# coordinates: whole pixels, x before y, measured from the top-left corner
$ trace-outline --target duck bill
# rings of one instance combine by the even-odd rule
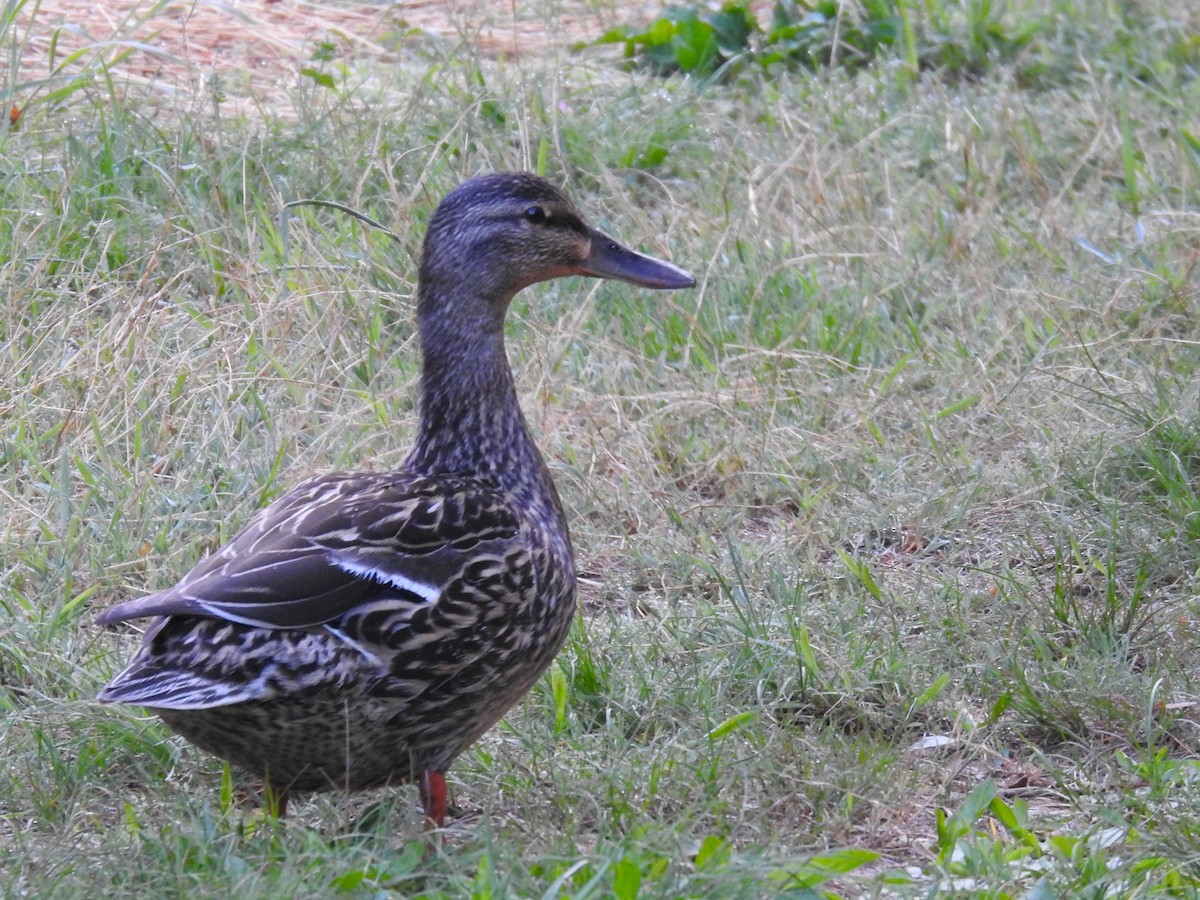
[[[578,266],[577,274],[625,281],[645,288],[662,290],[695,287],[695,279],[686,271],[668,262],[640,254],[627,248],[595,229],[590,229],[590,253]]]

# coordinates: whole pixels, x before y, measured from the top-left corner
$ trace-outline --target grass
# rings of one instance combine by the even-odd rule
[[[401,48],[395,67],[345,64],[333,85],[297,71],[292,117],[232,114],[211,91],[168,98],[122,87],[118,68],[21,94],[20,127],[0,133],[0,817],[5,896],[155,895],[500,897],[1019,896],[1195,896],[1200,884],[1200,487],[1200,254],[1200,90],[1196,12],[1183,0],[1121,5],[1095,1],[1010,8],[1001,22],[1037,38],[972,79],[901,72],[885,60],[859,71],[748,72],[717,85],[623,71],[611,49],[487,61],[464,49]],[[305,801],[286,822],[264,820],[239,801],[229,773],[140,714],[92,702],[137,640],[90,624],[98,608],[171,582],[272,498],[312,471],[397,465],[411,442],[416,354],[410,317],[419,235],[436,199],[470,173],[536,166],[567,188],[600,227],[696,272],[698,290],[666,296],[567,280],[522,293],[513,306],[509,346],[529,415],[561,487],[585,579],[579,623],[552,671],[506,721],[457,763],[450,781],[464,816],[447,834],[424,835],[411,789]],[[298,197],[342,201],[388,225],[403,246],[323,208],[280,209]]]

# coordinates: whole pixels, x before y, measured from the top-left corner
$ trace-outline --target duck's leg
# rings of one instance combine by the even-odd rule
[[[278,819],[283,819],[286,814],[289,797],[287,789],[274,787],[264,780],[263,787],[263,804],[264,810],[273,815]]]
[[[447,791],[444,772],[426,769],[421,771],[418,780],[418,788],[426,820],[431,827],[440,828],[444,827],[447,809]]]

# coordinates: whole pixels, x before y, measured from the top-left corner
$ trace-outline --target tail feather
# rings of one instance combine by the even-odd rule
[[[98,696],[99,701],[160,709],[193,710],[214,708],[263,698],[264,692],[252,683],[238,684],[215,681],[200,674],[156,665],[150,660],[135,659],[131,664],[102,689]]]

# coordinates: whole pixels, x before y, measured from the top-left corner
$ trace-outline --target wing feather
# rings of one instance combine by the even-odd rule
[[[506,497],[475,480],[451,476],[435,477],[388,474],[335,474],[308,480],[262,512],[231,542],[201,562],[172,589],[115,605],[96,619],[103,624],[150,616],[194,615],[271,628],[308,628],[334,622],[379,595],[380,585],[386,585],[418,606],[436,603],[447,584],[458,577],[482,548],[499,555],[520,536],[520,520]]]

